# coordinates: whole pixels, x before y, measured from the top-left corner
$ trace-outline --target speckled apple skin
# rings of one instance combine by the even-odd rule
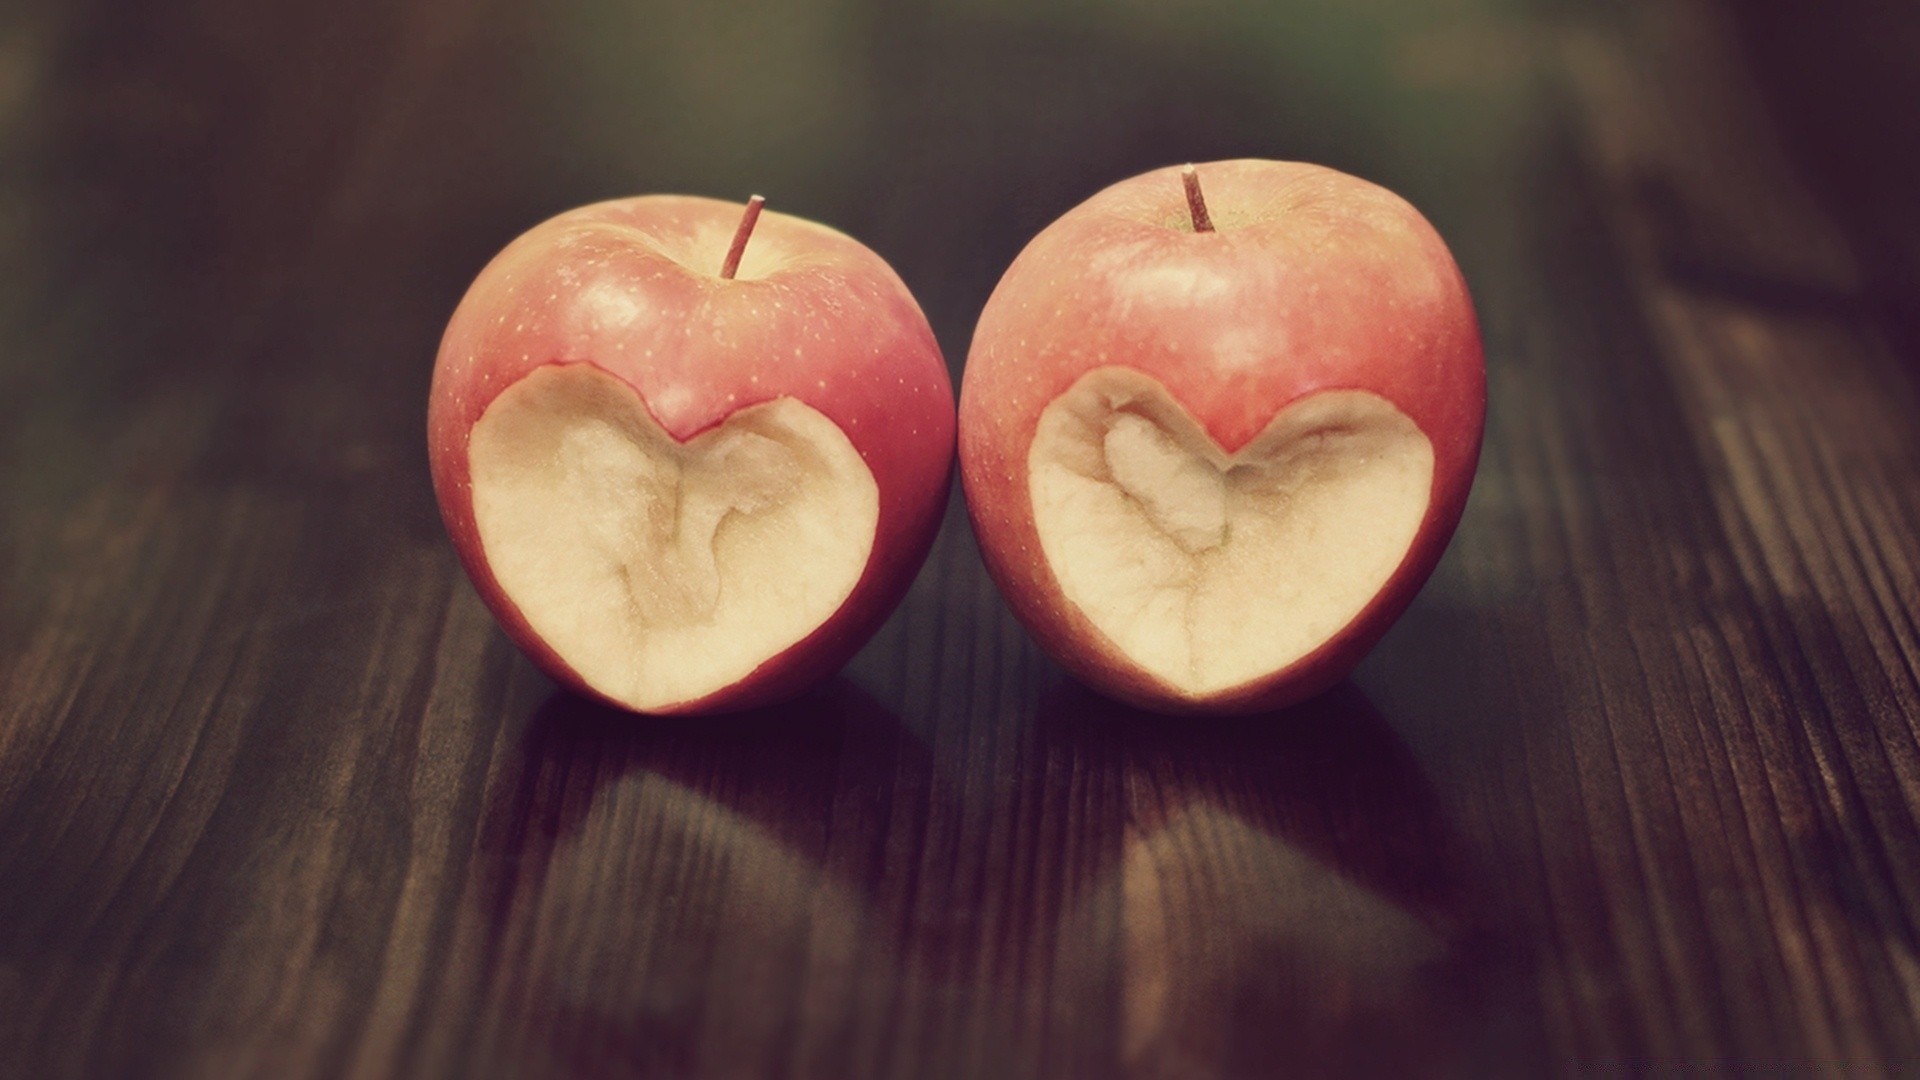
[[[967,503],[986,565],[1013,611],[1046,651],[1077,677],[1106,694],[1147,709],[1172,713],[1242,714],[1283,707],[1318,693],[1343,679],[1399,617],[1432,572],[1463,512],[1482,442],[1486,395],[1481,337],[1467,286],[1442,238],[1413,206],[1384,188],[1322,166],[1237,159],[1200,165],[1198,172],[1217,232],[1193,232],[1179,167],[1156,170],[1111,186],[1063,215],[1035,238],[1008,269],[982,312],[963,374],[958,451]],[[1397,405],[1430,440],[1435,461],[1429,506],[1403,561],[1371,603],[1326,643],[1282,670],[1211,696],[1192,698],[1135,665],[1066,598],[1041,549],[1028,482],[1028,455],[1043,409],[1089,370],[1106,365],[1129,367],[1158,380],[1228,453],[1240,449],[1288,405],[1321,390],[1369,390]]]
[[[598,693],[537,636],[487,566],[475,521],[468,448],[471,428],[501,392],[543,364],[590,364],[622,381],[668,433],[684,443],[739,410],[784,396],[800,400],[836,423],[861,455],[879,490],[878,523],[869,561],[844,605],[816,630],[739,681],[702,698],[655,710],[662,714],[731,711],[786,700],[833,674],[865,643],[898,603],[927,554],[944,510],[954,451],[954,398],[944,361],[926,319],[904,283],[876,253],[836,230],[769,210],[761,213],[735,281],[717,277],[726,245],[744,210],[742,204],[688,196],[650,195],[586,206],[554,217],[515,239],[485,267],[456,308],[439,349],[428,402],[428,444],[434,488],[450,538],[479,594],[510,638],[549,676],[578,692],[626,708]]]

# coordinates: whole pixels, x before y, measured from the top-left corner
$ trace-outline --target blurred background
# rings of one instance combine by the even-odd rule
[[[316,433],[371,432],[332,410],[418,410],[437,326],[483,259],[524,227],[580,202],[651,191],[768,196],[774,208],[836,224],[889,258],[922,301],[956,372],[978,307],[1013,254],[1045,223],[1102,186],[1159,164],[1237,156],[1312,159],[1385,183],[1424,209],[1453,245],[1492,320],[1502,316],[1495,264],[1542,225],[1522,210],[1546,195],[1563,204],[1586,108],[1564,76],[1607,66],[1607,49],[1730,52],[1797,169],[1871,262],[1839,287],[1892,308],[1914,282],[1914,185],[1920,133],[1899,104],[1915,100],[1920,31],[1896,4],[1843,0],[1813,18],[1785,2],[1582,4],[1566,0],[1356,0],[1352,2],[957,0],[902,5],[856,0],[759,0],[722,4],[587,0],[542,3],[350,0],[320,9],[228,2],[23,3],[0,12],[0,193],[15,305],[86,308],[94,333],[86,365],[133,377],[157,348],[192,349],[200,361],[172,368],[169,378],[246,379],[241,356],[272,352],[276,377],[317,381],[298,416],[260,418],[259,464],[306,457]],[[1668,190],[1660,207],[1675,242],[1764,246],[1765,223],[1728,220],[1716,207],[1681,205]],[[261,321],[311,320],[326,339],[292,355],[259,338],[287,328],[222,325],[222,306]],[[419,480],[416,445],[348,445],[330,451],[377,461],[387,475]],[[1832,266],[1788,265],[1788,284],[1835,288]],[[12,385],[47,377],[29,361],[4,367]],[[405,335],[384,334],[380,319],[407,320]],[[1657,176],[1635,197],[1662,200]],[[254,295],[286,300],[267,314]]]
[[[1802,175],[1868,251],[1883,300],[1913,282],[1914,173],[1920,137],[1897,104],[1914,100],[1920,33],[1896,5],[1847,0],[1810,19],[1795,5],[1773,3],[1585,5],[1564,0],[1355,0],[1351,3],[959,1],[901,5],[843,0],[768,0],[723,4],[572,0],[548,4],[350,1],[320,10],[215,2],[23,3],[0,15],[0,126],[8,252],[61,291],[128,306],[94,321],[167,333],[233,335],[239,328],[180,325],[201,294],[299,289],[299,310],[349,340],[358,321],[446,312],[483,259],[525,226],[581,202],[651,191],[768,196],[776,208],[836,224],[888,257],[922,300],[956,372],[979,304],[1024,239],[1097,188],[1157,165],[1240,155],[1320,161],[1398,189],[1434,218],[1476,283],[1528,222],[1518,211],[1579,151],[1562,121],[1581,108],[1557,78],[1625,23],[1651,47],[1733,49]],[[328,378],[358,408],[415,408],[423,394],[429,325],[374,352],[343,339],[324,365],[367,365],[368,378]],[[1666,206],[1675,229],[1764,230],[1764,223],[1719,221],[1714,207]],[[199,369],[211,377],[252,345],[208,339]],[[337,422],[323,412],[262,429],[294,441]],[[93,361],[107,367],[153,345],[125,333]]]

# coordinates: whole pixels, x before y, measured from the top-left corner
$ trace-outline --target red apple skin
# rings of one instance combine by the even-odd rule
[[[953,465],[954,395],[938,345],[915,299],[883,259],[850,237],[818,224],[770,211],[760,214],[736,279],[718,277],[728,241],[743,215],[742,204],[689,196],[649,195],[585,206],[554,217],[515,239],[484,268],[457,307],[441,342],[430,392],[427,427],[433,484],[450,538],[477,591],[511,639],[551,678],[578,692],[629,709],[595,691],[534,632],[487,565],[474,516],[468,447],[471,429],[499,394],[539,366],[588,363],[624,382],[670,435],[683,443],[747,407],[786,396],[810,405],[838,425],[871,471],[880,497],[870,560],[845,604],[816,630],[739,681],[702,698],[656,710],[663,714],[733,711],[786,700],[833,674],[861,647],[898,603],[928,552],[944,510]]]
[[[1461,516],[1477,463],[1486,407],[1481,337],[1467,286],[1441,237],[1411,205],[1384,188],[1322,166],[1236,159],[1197,166],[1216,232],[1193,231],[1179,167],[1163,168],[1113,185],[1063,215],[1028,244],[1000,281],[980,316],[962,378],[959,449],[965,495],[986,566],[1015,614],[1049,654],[1080,679],[1112,697],[1158,712],[1240,714],[1278,708],[1310,697],[1343,679],[1403,612],[1433,569]],[[1334,638],[1282,670],[1212,697],[1193,699],[1135,665],[1065,597],[1042,552],[1029,493],[1027,458],[1043,410],[1087,371],[1111,364],[1156,378],[1228,452],[1239,450],[1289,404],[1319,391],[1370,390],[1398,406],[1430,440],[1435,462],[1429,507],[1403,562],[1370,604]]]

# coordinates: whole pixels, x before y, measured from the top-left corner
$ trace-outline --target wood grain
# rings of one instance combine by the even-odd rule
[[[1860,0],[1808,18],[1786,3],[1503,4],[1129,7],[1094,16],[1073,5],[773,3],[740,20],[696,5],[351,0],[324,8],[134,0],[0,11],[0,751],[0,1076],[1005,1076],[1528,1075],[1712,1062],[1858,1074],[1906,1071],[1920,1056],[1920,202],[1911,51],[1920,19]],[[776,207],[833,221],[885,254],[922,299],[956,370],[978,305],[1025,238],[1097,187],[1151,166],[1234,155],[1315,158],[1406,193],[1450,238],[1477,296],[1490,353],[1489,441],[1469,514],[1433,583],[1351,682],[1293,711],[1231,723],[1170,722],[1102,702],[1034,649],[985,579],[958,500],[909,600],[843,675],[795,705],[716,721],[638,722],[558,692],[507,645],[459,572],[432,507],[420,430],[430,361],[444,317],[482,261],[519,230],[568,205],[639,190],[764,191]]]

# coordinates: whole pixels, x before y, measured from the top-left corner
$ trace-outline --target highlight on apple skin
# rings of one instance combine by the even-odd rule
[[[479,594],[514,643],[560,684],[633,711],[664,714],[736,710],[788,699],[836,672],[896,606],[926,556],[944,510],[954,448],[954,393],[933,334],[910,292],[880,256],[836,230],[759,207],[689,196],[651,195],[590,205],[558,215],[514,240],[483,269],[454,312],[438,352],[427,414],[432,482],[451,540]]]
[[[1481,338],[1467,286],[1443,240],[1415,208],[1386,189],[1331,169],[1303,163],[1238,160],[1156,170],[1111,186],[1066,213],[1033,239],[1005,273],[981,314],[963,373],[958,423],[962,484],[985,563],[1012,610],[1051,656],[1098,691],[1164,713],[1249,713],[1309,698],[1344,678],[1398,618],[1435,567],[1462,514],[1477,463],[1486,406]]]

